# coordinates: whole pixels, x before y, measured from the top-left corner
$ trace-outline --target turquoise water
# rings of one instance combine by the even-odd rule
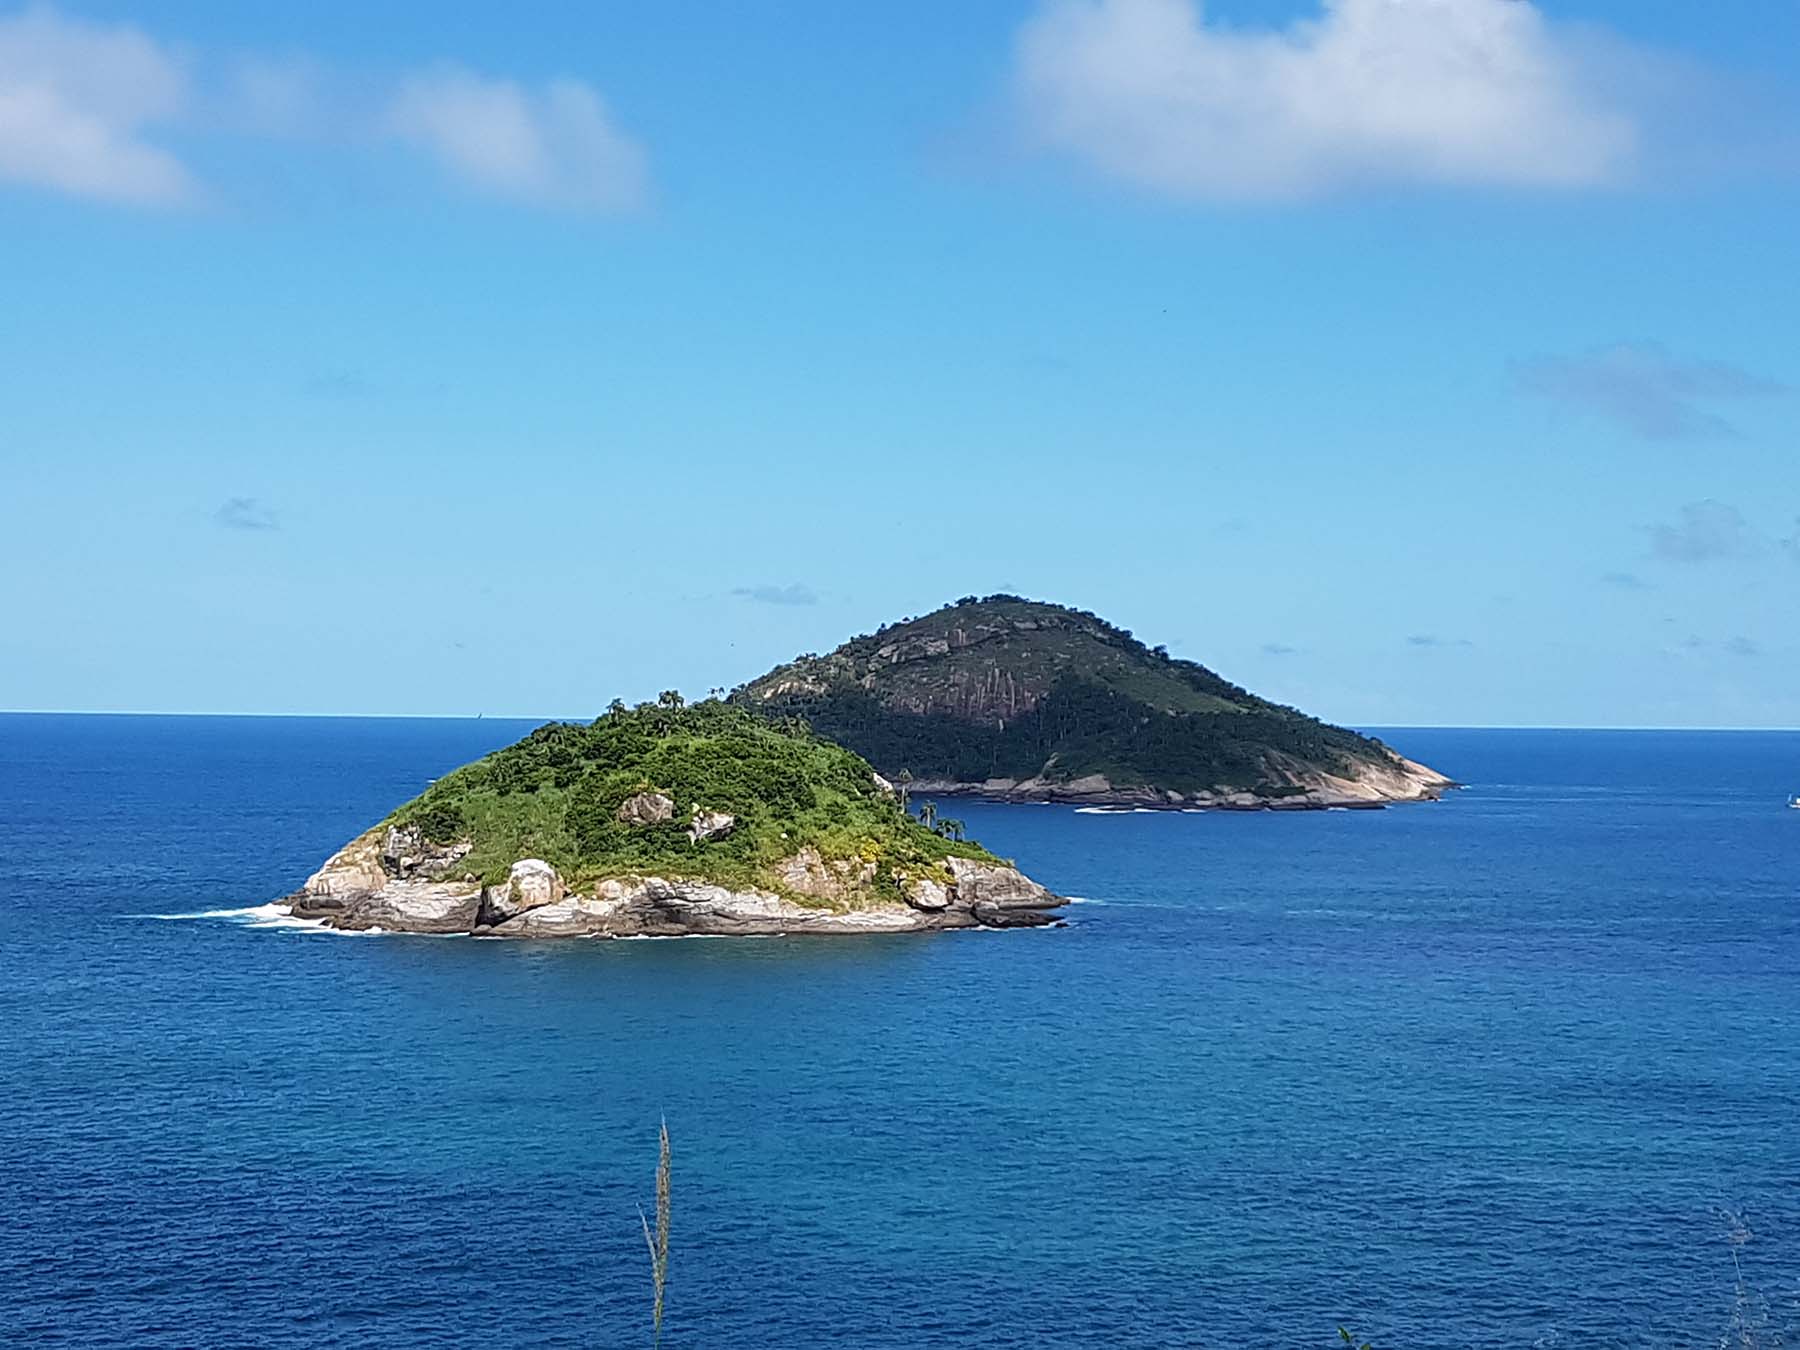
[[[1130,816],[956,804],[973,833],[1079,903],[1064,930],[865,939],[524,944],[334,934],[272,926],[250,909],[295,886],[334,847],[438,773],[524,730],[506,722],[0,717],[0,1009],[10,1034],[0,1070],[7,1148],[0,1183],[0,1339],[68,1345],[647,1345],[649,1285],[636,1205],[651,1201],[658,1118],[675,1141],[669,1347],[1320,1346],[1346,1321],[1381,1346],[1716,1346],[1734,1319],[1733,1245],[1764,1332],[1800,1327],[1800,811],[1800,734],[1393,731],[1390,741],[1473,786],[1442,804],[1373,813]]]

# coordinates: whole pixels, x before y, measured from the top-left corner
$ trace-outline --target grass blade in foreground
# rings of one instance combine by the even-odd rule
[[[660,1345],[667,1271],[671,1208],[670,1197],[670,1168],[671,1154],[666,1119],[662,1122],[659,1134],[659,1158],[656,1176],[656,1222],[654,1235],[647,1217],[640,1208],[640,1217],[651,1260],[654,1295],[653,1310],[653,1345]]]

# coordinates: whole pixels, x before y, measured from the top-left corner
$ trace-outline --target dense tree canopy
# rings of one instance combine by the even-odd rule
[[[1118,786],[1146,785],[1185,793],[1228,787],[1277,796],[1298,790],[1285,780],[1296,769],[1344,774],[1361,762],[1387,761],[1389,752],[1376,741],[1251,694],[1200,664],[1178,658],[1089,613],[1003,595],[965,598],[941,610],[853,639],[826,657],[804,657],[737,692],[735,699],[771,718],[805,720],[816,733],[846,745],[887,772],[976,783],[990,778],[1070,780],[1098,772]]]
[[[447,775],[393,814],[392,823],[417,826],[439,844],[468,840],[476,846],[464,864],[486,880],[497,880],[517,857],[543,857],[572,881],[650,873],[772,886],[770,865],[809,845],[827,859],[853,859],[876,864],[878,884],[891,886],[895,871],[927,871],[951,854],[990,858],[980,846],[941,838],[905,814],[892,794],[878,786],[869,765],[853,753],[819,738],[798,722],[776,723],[712,699],[688,706],[668,694],[630,710],[617,703],[592,724],[548,723],[513,745]],[[642,793],[659,793],[675,802],[672,819],[649,824],[626,823],[618,817],[625,800]],[[695,811],[729,813],[736,821],[728,834],[697,842],[688,836]]]

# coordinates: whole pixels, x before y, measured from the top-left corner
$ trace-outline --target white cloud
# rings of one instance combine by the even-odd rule
[[[193,204],[207,195],[183,161],[157,137],[177,128],[192,140],[227,137],[267,144],[305,140],[350,156],[367,152],[372,142],[397,140],[432,157],[458,181],[477,190],[531,205],[584,210],[626,210],[643,203],[648,179],[645,150],[617,126],[599,93],[586,82],[561,78],[532,87],[450,66],[381,76],[345,76],[301,54],[188,53],[128,25],[92,23],[37,5],[0,19],[0,180],[112,203],[160,205]]]
[[[1184,199],[1240,201],[1305,198],[1378,182],[1573,188],[1615,182],[1630,173],[1640,134],[1631,114],[1604,92],[1606,66],[1585,36],[1551,23],[1527,0],[1324,0],[1322,14],[1279,30],[1232,28],[1208,21],[1201,0],[1047,0],[1020,33],[1013,80],[1027,131],[1042,147],[1071,155],[1101,173]]]
[[[393,136],[430,152],[454,177],[483,192],[536,204],[599,210],[628,210],[641,204],[647,192],[646,156],[638,143],[616,127],[600,95],[590,85],[571,79],[554,79],[535,91],[508,80],[487,78],[459,68],[448,67],[403,80],[391,103],[386,125]]]
[[[152,131],[181,118],[191,101],[190,81],[181,61],[169,50],[129,25],[105,25],[64,18],[49,9],[34,7],[0,20],[0,179],[106,201],[152,205],[176,205],[193,200],[200,190],[190,173],[173,153],[147,139]]]

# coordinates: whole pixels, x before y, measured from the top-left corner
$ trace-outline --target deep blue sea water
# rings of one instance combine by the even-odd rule
[[[439,773],[524,731],[510,722],[0,716],[0,1103],[0,1340],[88,1346],[646,1346],[650,1289],[637,1205],[651,1201],[657,1120],[674,1136],[674,1228],[667,1347],[1327,1347],[1344,1321],[1386,1350],[1402,1347],[1717,1346],[1735,1317],[1734,1249],[1765,1337],[1800,1326],[1800,810],[1800,734],[1392,731],[1395,745],[1472,785],[1444,803],[1375,813],[1090,815],[1059,808],[953,805],[974,834],[1080,903],[1065,930],[897,938],[504,943],[259,928],[245,910],[291,889],[336,846]]]

